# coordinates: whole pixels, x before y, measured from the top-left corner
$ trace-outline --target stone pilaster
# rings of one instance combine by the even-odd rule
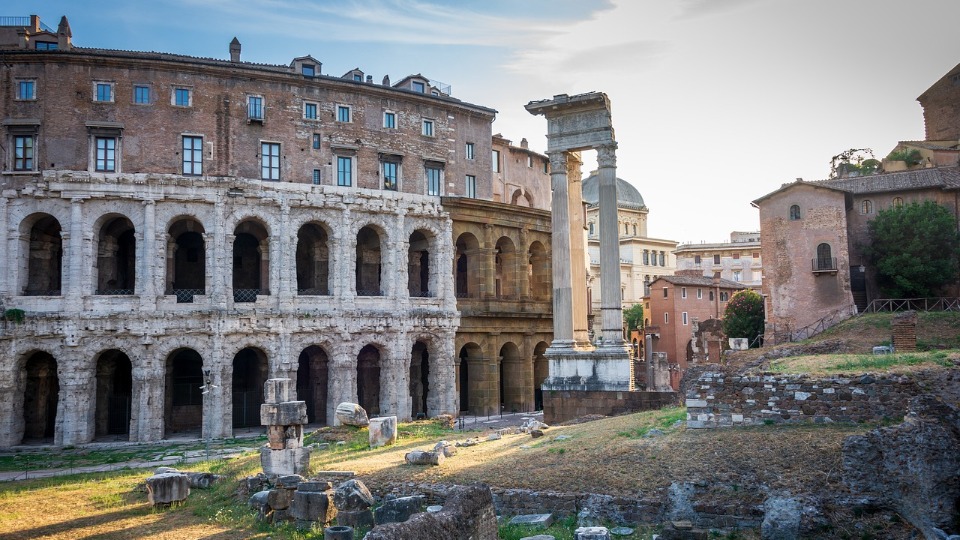
[[[84,359],[77,357],[68,359],[61,355],[57,363],[57,372],[59,387],[54,444],[66,446],[87,443],[93,439],[94,432],[93,413],[95,380],[93,370]]]
[[[135,285],[140,296],[140,309],[146,312],[155,311],[157,301],[157,268],[157,247],[158,237],[156,229],[156,205],[154,200],[146,200],[142,202],[144,210],[144,222],[137,237],[137,247],[141,249],[142,256],[138,258],[138,266]]]
[[[16,229],[13,229],[11,225],[7,223],[9,199],[5,197],[0,197],[0,235],[0,246],[7,246],[7,253],[9,254],[17,252],[10,239],[14,238]],[[12,276],[17,275],[12,271],[17,262],[13,257],[8,256],[4,257],[0,257],[0,297],[14,295],[14,291],[16,284],[12,282]]]

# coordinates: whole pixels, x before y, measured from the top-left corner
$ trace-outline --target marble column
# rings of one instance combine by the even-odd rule
[[[622,347],[624,343],[623,334],[619,241],[616,174],[616,143],[612,142],[598,147],[599,183],[599,212],[600,258],[602,347]]]
[[[569,203],[567,175],[567,161],[566,152],[548,152],[551,166],[552,204],[552,218],[553,222],[551,243],[554,263],[552,267],[553,302],[553,326],[554,334],[551,348],[572,348],[574,344],[574,334],[571,265],[571,241],[569,223]]]
[[[585,219],[582,196],[582,174],[581,170],[582,162],[579,152],[567,152],[566,178],[568,185],[568,194],[569,208],[568,212],[570,244],[571,286],[571,299],[573,311],[573,338],[577,347],[589,347],[589,340],[587,318],[589,310],[587,303],[587,266],[588,262],[584,235]]]

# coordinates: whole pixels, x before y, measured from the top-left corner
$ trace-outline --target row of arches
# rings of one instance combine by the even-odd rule
[[[20,291],[27,296],[58,296],[62,294],[64,254],[63,231],[59,221],[50,214],[34,214],[22,222],[21,248],[24,253]],[[138,234],[131,220],[123,215],[107,215],[97,233],[94,278],[94,295],[136,295],[137,277],[137,261],[144,256],[137,240]],[[199,221],[191,217],[182,217],[173,221],[167,232],[165,280],[165,295],[176,295],[178,302],[192,302],[194,296],[206,294],[209,235]],[[228,240],[231,257],[230,271],[235,302],[254,302],[257,296],[270,294],[270,237],[266,224],[251,217],[239,223]],[[334,257],[332,229],[323,222],[305,223],[297,232],[295,258],[297,295],[330,295],[334,289],[333,279],[336,264],[349,264]],[[375,224],[360,227],[355,239],[354,291],[361,296],[384,296],[384,265],[386,231]],[[437,296],[439,284],[431,274],[431,260],[437,253],[436,237],[432,231],[418,228],[408,236],[406,289],[411,297]]]
[[[134,385],[134,363],[126,353],[118,349],[105,350],[96,355],[93,379],[89,385],[90,409],[86,426],[81,428],[94,440],[136,440],[131,433],[135,414],[148,415],[150,410],[136,410],[140,392],[150,392],[145,386],[162,383],[162,436],[193,435],[199,437],[204,424],[204,401],[208,396],[206,383],[212,382],[211,370],[197,350],[185,347],[174,350],[164,359],[162,379]],[[381,372],[384,352],[377,344],[366,344],[357,355],[352,378],[357,401],[372,416],[388,412],[403,417],[416,418],[438,413],[428,408],[428,403],[439,388],[438,383],[430,377],[431,365],[435,360],[427,343],[416,340],[406,364],[410,411],[385,411],[383,407]],[[23,400],[14,399],[14,416],[22,420],[22,435],[10,444],[50,443],[55,440],[58,416],[64,413],[61,401],[61,367],[54,356],[47,351],[33,351],[20,362],[19,377]],[[256,347],[246,347],[236,353],[221,382],[223,389],[210,388],[210,392],[221,392],[228,388],[232,429],[259,428],[264,384],[270,375],[267,353]],[[321,425],[333,423],[328,416],[335,406],[332,389],[336,382],[327,351],[319,345],[310,345],[299,353],[296,371],[296,398],[306,402],[309,423]]]
[[[461,412],[477,415],[488,415],[503,412],[530,412],[543,409],[542,383],[549,376],[548,363],[545,354],[548,344],[544,341],[537,343],[531,357],[524,358],[517,344],[509,341],[501,345],[496,355],[491,358],[478,343],[469,342],[461,347],[458,354],[457,373],[457,385]]]
[[[532,241],[526,251],[521,250],[509,236],[501,236],[491,249],[484,249],[475,235],[469,232],[464,232],[458,236],[455,245],[454,268],[456,296],[462,298],[472,298],[489,297],[515,299],[528,297],[539,300],[549,300],[552,289],[552,274],[550,258],[544,245],[539,241]]]

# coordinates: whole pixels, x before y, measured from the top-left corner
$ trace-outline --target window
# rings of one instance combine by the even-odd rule
[[[399,163],[392,161],[383,161],[382,165],[383,179],[383,189],[388,190],[396,191],[398,188]]]
[[[684,325],[688,325],[688,313],[686,312],[682,312],[682,324]]]
[[[316,103],[304,103],[304,110],[303,115],[304,119],[312,120],[316,120],[318,115],[318,107]]]
[[[466,196],[470,198],[476,198],[476,177],[473,175],[466,175],[465,183],[466,189]]]
[[[713,256],[713,264],[715,265],[719,265],[721,261],[721,256],[718,254]]]
[[[337,121],[347,123],[351,122],[351,107],[343,105],[337,105]]]
[[[95,137],[95,148],[96,152],[95,159],[95,170],[99,172],[116,172],[116,147],[117,139],[110,137]]]
[[[664,251],[660,251],[659,261],[659,265],[662,266],[666,266],[666,256]]]
[[[264,180],[271,180],[276,181],[280,180],[280,143],[261,142],[261,178]]]
[[[312,143],[311,145],[313,149],[320,149],[321,147],[322,137],[321,139],[321,134],[315,132],[312,136]]]
[[[721,291],[719,294],[719,301],[724,302],[728,301],[729,297],[729,293]]]
[[[633,235],[636,236],[637,236],[637,226],[635,223],[633,226]]]
[[[389,129],[396,129],[396,113],[389,111],[385,111],[383,117],[383,127]]]
[[[739,260],[740,258],[740,253],[734,253],[732,256],[733,259],[735,260]]]
[[[733,273],[733,281],[738,282],[742,281],[741,280],[741,271],[736,269]]]
[[[150,86],[145,86],[138,85],[134,87],[134,103],[139,104],[150,104]]]
[[[337,186],[352,186],[352,171],[353,161],[352,157],[344,156],[337,156]]]
[[[182,171],[184,175],[202,175],[202,151],[203,141],[201,136],[185,136],[182,137],[182,157],[183,155]]]
[[[687,291],[685,287],[682,287],[681,290],[681,298],[686,299],[687,297]]]
[[[36,100],[35,87],[35,80],[19,80],[17,83],[17,100]]]
[[[492,150],[492,172],[500,172],[500,151],[496,150]]]
[[[629,233],[629,224],[624,223],[624,235],[628,235]]]
[[[321,173],[320,169],[315,169],[313,170],[312,181],[313,185],[320,185],[321,179]]]
[[[666,312],[664,314],[664,322],[665,324],[669,324],[669,314],[670,313]]]
[[[871,200],[863,200],[861,203],[861,214],[873,214],[873,204]]]
[[[545,173],[545,174],[549,172],[548,167],[548,163],[549,162],[545,161],[543,163],[543,173]]]
[[[904,203],[903,199],[900,197],[894,197],[892,202],[892,206],[895,208],[899,208],[903,207]]]
[[[644,250],[643,253],[643,264],[645,265],[650,265],[649,250]]]
[[[264,117],[263,102],[263,98],[260,96],[248,96],[248,119],[255,121],[262,121]]]
[[[474,143],[467,142],[465,148],[465,153],[466,159],[471,160],[475,159],[475,150]]]
[[[173,95],[173,105],[180,107],[188,107],[192,106],[192,93],[191,89],[187,88],[175,88]]]
[[[700,255],[695,255],[694,258],[694,262],[695,266],[699,267],[702,263],[702,259]]]
[[[713,302],[715,298],[714,291],[710,290],[712,291],[709,291],[709,301]]]
[[[54,42],[37,41],[35,44],[35,50],[58,50],[58,43]]]
[[[427,195],[440,196],[441,194],[442,169],[427,165],[425,169],[427,188]]]
[[[801,218],[800,213],[800,207],[797,205],[791,205],[789,211],[789,219],[792,221],[798,220]]]
[[[830,245],[826,243],[822,243],[817,246],[816,253],[816,258],[813,265],[814,270],[836,270],[836,265],[834,260],[832,257],[832,250]]]
[[[413,91],[421,93],[425,93],[425,85],[423,82],[417,81],[412,81],[411,87]]]
[[[434,121],[427,119],[423,119],[422,124],[422,135],[430,137],[434,137]]]
[[[699,289],[698,287],[696,297],[698,299],[702,299],[703,297],[703,291],[700,287]]]
[[[302,75],[309,77],[314,77],[316,73],[316,69],[314,65],[310,64],[303,64],[301,67],[301,71]]]
[[[594,221],[593,223],[592,221],[588,223],[588,227],[589,233],[590,236],[594,235]]]
[[[99,102],[114,102],[113,83],[107,83],[99,82],[94,85],[95,94],[94,101]]]
[[[527,155],[527,166],[530,168],[534,167],[533,166],[533,160],[532,156]]]
[[[353,80],[358,82],[362,82],[363,78],[361,74],[357,73],[354,73],[353,76]]]
[[[667,287],[663,287],[662,292],[663,290],[663,298],[668,298],[668,289]]]
[[[14,152],[13,171],[31,171],[34,167],[34,148],[35,140],[33,136],[14,136]]]

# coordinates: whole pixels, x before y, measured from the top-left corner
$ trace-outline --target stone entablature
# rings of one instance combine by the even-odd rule
[[[878,422],[901,418],[906,414],[909,400],[920,393],[920,389],[914,380],[905,375],[841,375],[818,378],[805,375],[764,374],[742,375],[708,371],[701,374],[686,392],[687,424],[688,428],[710,428],[778,423]]]

